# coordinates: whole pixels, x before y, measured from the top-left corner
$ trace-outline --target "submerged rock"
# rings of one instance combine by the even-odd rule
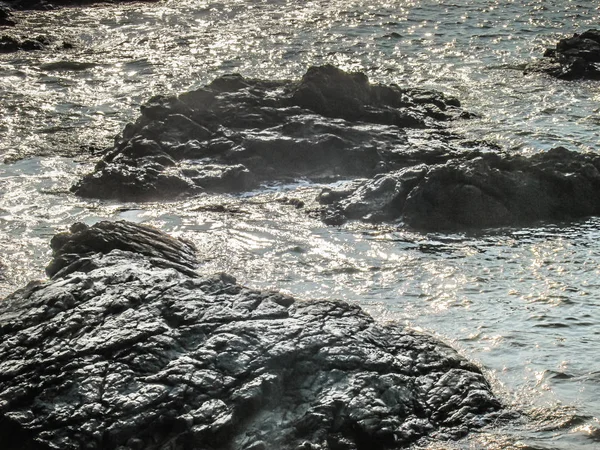
[[[600,79],[600,30],[595,29],[591,29],[579,34],[575,34],[570,38],[561,39],[557,44],[555,48],[548,48],[544,54],[545,59],[532,64],[527,67],[526,72],[543,72],[558,78],[570,80],[577,79],[592,79],[596,80]]]
[[[350,218],[368,221],[400,220],[412,227],[429,230],[446,230],[528,224],[539,220],[564,220],[600,214],[600,155],[574,152],[560,147],[528,157],[495,153],[483,153],[471,152],[442,164],[415,166],[362,181],[338,190],[326,189],[320,194],[320,202],[326,206],[323,211],[323,219],[330,224],[339,224]]]
[[[142,107],[142,116],[133,124],[127,125],[115,145],[98,164],[94,172],[80,181],[72,190],[84,197],[142,201],[171,198],[203,192],[224,192],[251,190],[263,182],[280,181],[307,177],[314,180],[373,175],[380,172],[402,167],[415,161],[447,159],[459,146],[455,137],[438,132],[443,122],[461,116],[458,100],[435,92],[371,84],[363,73],[346,73],[332,66],[311,67],[300,81],[261,81],[233,75],[222,76],[203,88],[173,97],[156,96]]]
[[[402,448],[422,438],[455,439],[504,415],[479,369],[433,338],[392,324],[379,324],[355,306],[336,301],[300,301],[278,293],[257,291],[241,287],[229,276],[204,277],[191,272],[196,264],[191,246],[148,227],[123,222],[102,223],[89,227],[77,223],[70,233],[53,238],[54,260],[50,267],[51,281],[33,283],[0,302],[0,441],[4,450],[29,449],[269,449],[371,449]]]

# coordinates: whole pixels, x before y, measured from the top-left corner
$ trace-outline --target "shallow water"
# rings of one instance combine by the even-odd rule
[[[13,164],[0,165],[0,297],[42,275],[49,256],[49,238],[75,221],[90,223],[103,219],[125,219],[153,224],[168,232],[187,237],[197,244],[206,271],[228,271],[246,285],[285,291],[304,298],[340,298],[360,304],[381,320],[396,320],[437,335],[484,368],[505,404],[524,412],[523,420],[473,435],[456,448],[594,449],[600,447],[600,363],[596,355],[600,340],[600,219],[460,234],[419,234],[391,224],[378,227],[352,224],[339,228],[326,227],[306,214],[319,188],[305,183],[272,187],[243,196],[204,196],[180,202],[141,205],[79,200],[69,193],[69,186],[94,163],[87,146],[106,146],[125,123],[137,117],[139,104],[154,94],[177,92],[204,84],[220,74],[235,71],[248,76],[266,78],[297,78],[311,65],[329,63],[366,72],[373,81],[434,88],[459,97],[466,108],[482,117],[454,125],[459,132],[493,141],[516,152],[538,152],[560,145],[584,151],[597,151],[600,91],[597,83],[556,81],[541,75],[522,76],[522,68],[559,37],[597,25],[600,11],[594,2],[465,0],[461,1],[317,1],[301,3],[288,1],[218,2],[179,0],[151,4],[68,9],[46,13],[22,13],[20,29],[24,34],[47,34],[76,44],[76,49],[0,55],[0,154]],[[301,210],[280,201],[284,196],[303,199],[308,206]],[[215,205],[225,205],[225,212],[211,212]]]

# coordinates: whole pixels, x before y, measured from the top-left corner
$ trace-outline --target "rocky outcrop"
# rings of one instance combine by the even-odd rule
[[[428,230],[452,230],[456,229],[522,225],[542,220],[564,220],[600,214],[600,155],[574,152],[560,147],[528,157],[495,153],[470,152],[442,164],[432,165],[420,165],[356,182],[341,189],[324,189],[318,200],[326,206],[321,214],[327,223],[339,224],[349,219],[372,221],[400,220],[412,227]]]
[[[580,34],[576,34],[572,37],[559,40],[555,48],[548,48],[544,54],[545,59],[535,62],[527,67],[526,72],[543,72],[558,78],[567,80],[580,79],[591,79],[596,80],[600,79],[600,30],[594,29],[590,29]]]
[[[72,189],[79,195],[85,197],[141,201],[171,198],[203,192],[226,192],[250,190],[265,182],[282,181],[304,177],[316,180],[373,175],[419,162],[446,160],[462,147],[456,137],[441,131],[443,122],[464,114],[457,100],[432,91],[371,84],[363,73],[346,73],[332,66],[310,68],[300,81],[263,81],[232,75],[220,77],[204,88],[172,97],[156,96],[141,108],[141,117],[133,124],[127,125],[113,148],[108,151],[93,173],[85,177]]]
[[[84,177],[73,189],[79,196],[140,201],[173,198],[205,192],[225,192],[251,190],[266,182],[304,179],[326,182],[342,179],[358,179],[340,188],[324,190],[318,200],[325,206],[320,215],[327,224],[340,224],[349,219],[377,222],[398,220],[416,229],[437,230],[525,225],[542,220],[564,220],[600,214],[599,198],[598,157],[559,148],[532,156],[510,155],[485,142],[468,141],[444,128],[443,122],[465,115],[456,101],[437,93],[370,84],[364,74],[344,72],[332,66],[312,67],[298,83],[250,80],[237,75],[223,76],[204,88],[175,97],[155,97],[142,107],[142,117],[134,124],[129,124],[92,173]]]
[[[16,25],[16,23],[9,8],[4,6],[0,4],[0,26],[8,27]]]
[[[4,450],[29,449],[254,449],[371,449],[402,448],[420,439],[453,439],[484,425],[504,414],[479,369],[433,338],[392,324],[380,325],[356,306],[336,301],[300,301],[278,293],[257,291],[241,287],[230,275],[200,276],[192,271],[196,264],[192,246],[148,227],[121,222],[101,223],[90,227],[76,223],[71,232],[59,235],[51,241],[55,258],[49,269],[51,280],[31,284],[0,302],[0,441]]]
[[[34,38],[22,38],[6,34],[1,36],[0,37],[0,53],[10,53],[20,51],[27,51],[42,50],[46,48],[51,44],[51,40],[43,36],[39,36]]]

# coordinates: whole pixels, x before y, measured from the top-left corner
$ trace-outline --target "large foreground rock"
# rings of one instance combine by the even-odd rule
[[[496,153],[471,152],[443,164],[417,166],[378,176],[373,179],[359,181],[340,189],[323,189],[318,200],[325,205],[322,215],[326,223],[339,224],[349,219],[369,221],[385,221],[400,220],[411,227],[428,230],[450,230],[472,228],[525,225],[542,220],[566,220],[600,214],[600,155],[574,152],[561,147],[529,157]]]
[[[462,147],[459,139],[441,130],[443,122],[463,115],[457,100],[432,91],[371,84],[363,73],[346,73],[332,66],[311,67],[300,81],[263,81],[232,75],[220,77],[204,88],[171,97],[155,97],[142,107],[142,116],[133,124],[128,124],[114,146],[98,164],[94,172],[83,179],[72,190],[84,197],[141,201],[172,198],[204,192],[226,192],[251,190],[265,182],[293,180],[302,177],[318,180],[372,175],[419,162],[446,160]]]
[[[528,66],[525,72],[543,72],[558,78],[567,80],[582,79],[591,79],[596,80],[600,79],[600,30],[595,29],[591,29],[579,34],[575,34],[570,38],[566,38],[559,40],[555,47],[546,49],[543,60],[538,61]]]
[[[356,306],[336,301],[299,301],[281,294],[245,289],[228,276],[205,277],[194,274],[193,247],[147,227],[121,222],[74,226],[71,232],[52,239],[55,258],[49,269],[52,280],[31,284],[0,302],[0,440],[3,450],[40,449],[369,449],[402,448],[422,438],[447,439],[458,437],[497,418],[501,410],[480,370],[434,339],[394,324],[380,325]]]

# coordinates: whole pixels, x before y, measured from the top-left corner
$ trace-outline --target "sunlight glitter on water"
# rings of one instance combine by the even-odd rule
[[[522,76],[523,67],[560,37],[598,24],[599,8],[594,2],[469,0],[456,3],[433,1],[351,1],[207,2],[172,0],[154,4],[115,6],[24,14],[18,33],[44,29],[58,40],[76,43],[74,50],[0,56],[0,151],[9,161],[24,155],[51,154],[75,156],[77,160],[55,158],[26,160],[0,168],[0,296],[42,275],[49,256],[48,239],[77,220],[90,224],[102,219],[124,219],[152,224],[196,243],[205,271],[228,271],[249,287],[279,289],[300,297],[339,298],[362,305],[382,320],[396,320],[437,335],[486,368],[504,402],[526,412],[523,422],[490,434],[476,435],[471,442],[456,444],[456,448],[597,448],[600,374],[596,353],[600,336],[599,219],[514,230],[490,230],[476,234],[428,235],[398,229],[393,225],[372,227],[354,224],[332,229],[288,205],[275,202],[277,188],[244,196],[202,196],[187,201],[144,205],[81,201],[67,192],[72,183],[90,167],[90,152],[79,145],[107,146],[125,123],[136,118],[140,104],[153,95],[177,92],[202,85],[227,71],[267,79],[300,77],[310,65],[330,63],[366,72],[373,81],[439,89],[460,98],[464,106],[482,117],[457,123],[456,128],[472,137],[489,139],[515,151],[530,153],[562,145],[575,149],[598,151],[598,85],[586,82],[568,84],[536,75]],[[300,185],[284,191],[311,206],[318,190]]]

